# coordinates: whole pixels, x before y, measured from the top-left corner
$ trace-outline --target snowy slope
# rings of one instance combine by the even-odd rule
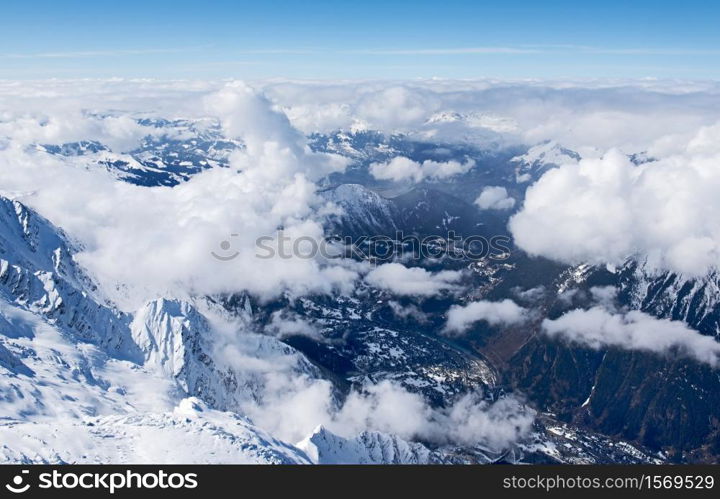
[[[683,321],[703,333],[720,338],[720,273],[715,269],[700,277],[690,277],[670,272],[659,272],[651,268],[645,263],[631,261],[618,271],[620,297],[634,309],[642,310],[655,316]]]
[[[397,224],[401,216],[400,212],[393,202],[358,184],[344,184],[322,192],[323,198],[337,207],[334,214],[328,216],[327,224],[338,233],[367,235],[378,234],[394,235],[400,229]]]
[[[165,464],[309,464],[310,460],[301,450],[277,440],[245,419],[234,414],[211,410],[199,399],[189,398],[181,401],[172,412],[99,417],[46,423],[18,422],[0,422],[0,463],[96,464],[103,463]]]
[[[131,150],[113,150],[108,146],[96,141],[83,141],[58,144],[36,144],[36,150],[64,158],[84,169],[90,167],[105,170],[120,180],[143,186],[173,186],[185,181],[194,175],[208,168],[228,166],[228,156],[242,145],[236,141],[223,138],[218,122],[211,120],[194,120],[136,119],[136,123],[147,129],[148,135],[142,139],[137,147]]]
[[[336,435],[320,425],[313,433],[304,440],[296,445],[316,464],[448,464],[452,461],[442,454],[430,450],[422,444],[405,441],[395,436],[377,432],[364,432],[354,438],[347,439]]]
[[[61,231],[20,203],[0,198],[0,396],[2,416],[0,461],[12,462],[308,462],[299,451],[270,437],[239,416],[214,411],[204,406],[239,408],[243,402],[261,396],[266,380],[262,369],[242,371],[214,361],[216,333],[206,316],[190,303],[161,299],[148,303],[132,317],[120,313],[101,299],[91,280],[73,260],[74,248]],[[245,359],[279,364],[289,377],[314,375],[313,366],[290,347],[272,338],[241,331],[235,348]],[[205,401],[180,402],[189,395],[200,395]],[[185,447],[177,448],[178,441],[185,440]],[[276,368],[270,373],[275,375],[282,369]]]
[[[279,305],[312,319],[328,344],[317,346],[317,367],[296,349],[274,337],[257,334],[264,312],[246,299],[229,308],[209,298],[152,300],[133,314],[120,313],[72,258],[78,248],[56,227],[21,204],[0,197],[0,462],[310,463],[423,463],[525,461],[612,462],[604,448],[611,442],[574,430],[563,430],[562,439],[547,429],[505,454],[489,453],[480,446],[470,449],[439,449],[374,431],[339,436],[321,427],[295,446],[283,442],[273,428],[273,413],[256,409],[269,400],[293,400],[295,387],[304,388],[317,381],[333,386],[324,376],[360,385],[367,381],[390,380],[441,405],[471,386],[493,387],[498,379],[492,366],[440,339],[417,332],[413,321],[398,319],[384,294],[363,288],[363,296],[326,299],[317,296]],[[327,199],[347,206],[351,221],[378,212],[377,222],[395,219],[381,197],[359,186],[342,186]],[[326,353],[341,362],[331,371],[319,361]],[[633,459],[634,447],[617,454],[617,459]],[[638,450],[638,461],[651,459]]]
[[[532,180],[536,180],[549,169],[566,164],[576,164],[581,158],[577,153],[563,147],[554,141],[547,141],[531,147],[526,153],[515,157],[510,160],[517,164],[516,169],[516,177],[519,182],[526,182]]]
[[[20,308],[37,314],[78,340],[99,345],[113,356],[136,361],[138,353],[127,329],[128,317],[114,309],[109,303],[105,302],[92,281],[76,263],[72,256],[75,250],[62,231],[45,219],[18,202],[0,197],[0,296]]]

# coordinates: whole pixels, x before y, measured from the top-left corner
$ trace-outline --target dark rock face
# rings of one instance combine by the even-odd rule
[[[718,414],[720,379],[710,368],[695,364],[691,361],[679,361],[671,363],[648,354],[615,351],[601,352],[587,351],[535,338],[519,351],[511,361],[514,366],[510,374],[513,384],[540,406],[557,415],[561,420],[575,423],[604,434],[639,443],[652,449],[663,450],[676,461],[704,461],[718,457],[718,437],[720,428]]]
[[[614,349],[598,351],[548,339],[536,331],[534,336],[514,354],[508,363],[508,376],[514,386],[524,392],[541,407],[555,414],[560,418],[602,433],[642,444],[652,449],[665,451],[676,462],[701,462],[716,461],[720,451],[720,373],[715,369],[692,360],[643,352]],[[617,288],[619,305],[641,310],[657,317],[684,321],[697,330],[709,334],[716,332],[718,322],[717,299],[709,296],[715,289],[716,278],[713,274],[699,280],[685,280],[680,276],[668,274],[648,276],[637,263],[632,262],[612,275],[606,269],[593,269],[575,289],[586,291],[594,284],[612,284]]]

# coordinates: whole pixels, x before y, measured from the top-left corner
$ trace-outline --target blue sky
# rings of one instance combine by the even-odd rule
[[[620,2],[518,1],[353,1],[183,1],[81,1],[3,0],[0,4],[0,79],[103,77],[212,78],[399,78],[432,77],[470,78],[479,77],[522,78],[668,77],[702,79],[720,79],[720,1],[654,2],[642,0]]]

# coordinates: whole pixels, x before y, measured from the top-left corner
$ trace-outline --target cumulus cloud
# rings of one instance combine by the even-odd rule
[[[517,242],[528,251],[570,262],[620,262],[638,252],[659,266],[697,274],[718,263],[718,181],[720,86],[715,82],[609,81],[587,82],[520,82],[431,80],[410,82],[260,82],[251,87],[242,83],[123,80],[0,83],[0,191],[33,206],[83,244],[79,259],[101,281],[102,287],[131,308],[152,297],[248,290],[267,298],[287,290],[297,294],[349,290],[366,270],[357,266],[311,260],[257,260],[254,240],[281,227],[293,237],[322,238],[322,226],[316,215],[323,209],[314,181],[346,165],[340,157],[310,152],[304,134],[362,127],[438,142],[461,140],[496,147],[501,133],[512,143],[535,144],[549,139],[581,153],[585,160],[550,171],[528,191],[524,207],[511,223]],[[242,405],[243,412],[290,441],[305,437],[319,422],[346,434],[368,429],[386,430],[410,438],[469,444],[484,440],[502,447],[529,430],[532,417],[519,400],[510,397],[491,404],[472,393],[444,409],[432,408],[418,396],[390,383],[353,391],[340,405],[329,382],[296,375],[285,357],[263,361],[248,354],[256,345],[240,350],[234,329],[226,346],[228,355],[263,379],[263,395]],[[139,125],[134,118],[147,116],[171,118],[211,118],[220,122],[226,134],[245,145],[231,158],[231,168],[205,171],[175,188],[145,188],[117,182],[103,172],[91,171],[77,158],[56,158],[27,147],[32,144],[95,139],[118,151],[129,150],[155,129]],[[595,308],[571,312],[544,325],[545,333],[600,348],[614,346],[680,353],[717,366],[718,344],[679,323],[655,319],[639,312],[619,312]],[[385,264],[366,276],[367,283],[400,295],[427,296],[459,288],[460,274]],[[458,334],[480,319],[492,324],[518,324],[529,312],[508,300],[455,306],[448,313],[447,333]],[[416,162],[396,157],[397,162],[372,166],[379,178],[417,181],[448,177],[472,169],[471,162]],[[271,320],[269,333],[278,334],[312,333],[312,326],[295,317],[278,315]],[[234,258],[222,263],[209,255],[226,239]],[[625,158],[629,152],[643,152],[658,160],[636,166]],[[596,289],[594,298],[609,308],[612,295]],[[488,206],[511,199],[494,193]],[[477,129],[494,131],[479,143]],[[452,111],[451,134],[448,129],[445,111]]]
[[[491,325],[511,325],[524,322],[528,317],[528,311],[511,300],[507,299],[498,302],[488,301],[476,301],[463,306],[459,305],[454,305],[449,309],[447,320],[443,332],[452,335],[459,335],[465,333],[475,322],[484,321]]]
[[[617,149],[598,159],[584,159],[577,165],[568,165],[549,171],[528,190],[523,209],[510,220],[510,228],[518,245],[531,254],[547,256],[568,263],[580,262],[622,264],[627,258],[637,256],[647,260],[649,267],[668,269],[691,275],[703,274],[720,263],[720,220],[708,214],[720,212],[720,199],[716,194],[720,186],[720,173],[717,168],[720,152],[695,154],[688,145],[688,153],[636,165]]]
[[[125,152],[137,148],[140,144],[142,138],[159,134],[159,130],[153,127],[140,125],[136,120],[129,116],[125,115],[116,116],[94,115],[77,110],[71,110],[60,113],[51,113],[45,112],[16,114],[6,121],[0,120],[0,137],[14,146],[38,144],[59,144],[83,141],[98,141],[116,152]]]
[[[623,313],[613,313],[600,306],[586,310],[578,309],[568,312],[555,320],[545,319],[541,329],[549,336],[563,339],[595,349],[600,349],[614,347],[632,350],[639,350],[661,354],[675,354],[688,357],[717,368],[720,358],[720,344],[711,337],[703,335],[692,329],[682,322],[656,318],[639,311],[631,311]]]
[[[481,444],[495,450],[505,449],[530,433],[535,411],[523,405],[522,401],[512,396],[504,397],[493,403],[483,399],[480,393],[471,393],[464,395],[446,408],[432,408],[420,395],[409,392],[389,381],[383,381],[362,391],[353,392],[328,426],[341,434],[355,434],[365,428],[397,435],[404,439],[429,441],[438,444],[451,444],[471,446]]]
[[[315,326],[301,317],[286,311],[279,310],[272,313],[270,322],[265,328],[265,332],[281,339],[293,336],[304,336],[319,341],[323,341],[323,337]]]
[[[412,160],[401,155],[383,163],[374,163],[370,165],[370,172],[376,179],[397,181],[410,180],[417,183],[427,179],[442,179],[468,172],[476,163],[470,159],[462,163],[455,161],[439,162],[430,160],[426,160],[421,163]]]
[[[262,261],[254,257],[256,237],[275,234],[278,226],[293,239],[308,235],[318,240],[323,234],[321,223],[314,216],[325,208],[317,195],[314,180],[345,165],[339,158],[310,152],[302,136],[262,92],[239,83],[224,86],[138,82],[67,84],[58,81],[55,87],[10,87],[0,81],[0,102],[17,107],[2,114],[3,136],[0,147],[0,168],[3,172],[1,193],[25,202],[65,230],[82,248],[77,258],[100,282],[102,289],[129,312],[154,296],[179,297],[246,290],[268,298],[284,291],[299,294],[348,290],[365,269],[350,262],[326,262],[304,259]],[[359,431],[377,429],[432,441],[506,446],[529,431],[533,413],[512,397],[493,404],[474,396],[442,410],[433,408],[419,396],[389,382],[352,392],[344,404],[339,404],[331,383],[297,371],[298,355],[267,352],[267,346],[253,334],[238,334],[238,327],[228,324],[215,359],[236,367],[249,389],[233,407],[287,441],[303,439],[320,422],[349,436]],[[105,172],[88,168],[81,158],[59,158],[25,146],[38,142],[59,143],[76,140],[98,140],[121,150],[131,148],[147,131],[128,118],[116,119],[82,113],[82,108],[104,105],[158,111],[167,118],[180,111],[190,117],[208,114],[218,119],[229,137],[238,137],[245,147],[231,158],[231,168],[210,169],[175,187],[141,187],[117,181]],[[460,272],[433,273],[391,264],[372,273],[368,280],[400,294],[426,296],[456,287]],[[274,335],[315,334],[312,324],[292,315],[273,315],[266,331]],[[364,110],[367,117],[383,118],[367,101]],[[211,257],[212,252],[228,252],[228,262]],[[402,118],[408,122],[422,117],[414,110]],[[61,99],[67,109],[52,103]],[[71,117],[66,125],[57,119]],[[395,99],[393,92],[380,97]],[[27,111],[28,121],[20,119]]]
[[[711,81],[699,82],[662,80],[531,81],[465,80],[430,79],[409,81],[325,81],[321,82],[277,80],[254,83],[254,87],[271,100],[276,109],[282,109],[295,127],[304,133],[327,132],[339,129],[366,128],[392,133],[398,131],[424,138],[451,142],[481,139],[487,145],[497,144],[503,136],[530,145],[552,139],[588,158],[615,146],[627,152],[645,151],[665,155],[700,127],[715,125],[720,107],[720,84]],[[205,116],[205,109],[197,103],[202,97],[225,88],[225,81],[168,81],[112,79],[77,81],[72,80],[0,82],[0,122],[6,121],[1,113],[62,115],[68,112],[113,110],[132,111],[145,115],[191,118]],[[513,131],[503,130],[484,139],[469,129],[477,128],[476,116],[491,116],[503,122],[513,123]],[[457,114],[460,121],[452,124],[451,133],[442,133],[447,123],[427,123],[434,115],[449,111]],[[495,129],[492,125],[479,128]]]
[[[520,287],[514,287],[510,290],[517,299],[522,303],[526,303],[533,304],[539,302],[548,292],[547,288],[543,285],[541,285],[536,287],[528,289],[523,289]]]
[[[616,306],[615,303],[617,298],[618,290],[615,286],[595,286],[590,288],[590,295],[593,302],[609,310],[613,310]]]
[[[445,418],[440,418],[441,423],[439,435],[434,440],[446,439],[450,442],[471,445],[480,443],[496,450],[507,448],[516,442],[528,436],[532,428],[532,423],[534,419],[534,411],[524,405],[521,400],[513,396],[504,397],[493,403],[478,400],[478,394],[471,393],[464,396],[444,412]]]
[[[484,188],[479,197],[473,202],[482,210],[502,210],[511,209],[515,204],[515,199],[509,196],[505,187],[491,186],[485,188]]]
[[[510,394],[494,402],[484,399],[481,393],[468,393],[445,407],[432,407],[421,395],[411,392],[394,382],[386,380],[357,389],[353,389],[341,403],[334,402],[329,383],[323,381],[311,382],[300,379],[282,381],[284,389],[265,394],[259,403],[248,404],[245,410],[260,426],[287,441],[299,441],[307,436],[319,423],[341,436],[352,437],[363,431],[377,431],[396,435],[407,440],[419,440],[440,445],[481,445],[497,451],[505,450],[531,433],[535,412],[520,399]]]
[[[427,117],[429,112],[436,109],[440,106],[440,98],[435,94],[422,89],[413,88],[403,85],[397,85],[368,92],[361,96],[357,105],[357,116],[374,128],[395,129],[416,126],[424,121]]]
[[[252,177],[277,182],[285,176],[291,177],[300,174],[311,180],[316,180],[330,173],[343,170],[347,165],[347,160],[337,155],[310,152],[306,139],[297,129],[293,127],[285,114],[275,108],[274,104],[262,93],[242,82],[231,82],[219,91],[204,98],[205,105],[209,112],[220,118],[224,130],[229,137],[241,138],[247,148],[235,153],[234,164]]]
[[[219,293],[246,290],[265,297],[276,295],[286,290],[299,294],[314,292],[326,293],[346,288],[358,275],[353,269],[312,259],[297,258],[264,260],[256,258],[257,237],[275,234],[279,226],[294,239],[305,236],[321,239],[323,235],[322,223],[315,216],[324,203],[316,196],[313,179],[345,165],[334,157],[309,151],[288,121],[263,95],[242,84],[232,84],[204,100],[210,112],[217,112],[229,136],[241,134],[246,147],[231,158],[232,167],[206,170],[174,188],[158,187],[148,188],[118,182],[104,171],[87,169],[81,158],[58,158],[13,142],[0,153],[0,168],[4,173],[0,192],[14,197],[36,209],[82,243],[83,251],[76,257],[100,282],[113,299],[129,311],[138,308],[144,301],[161,296]],[[233,256],[230,261],[221,261],[211,256],[213,251]]]
[[[503,450],[530,434],[535,413],[519,396],[509,395],[494,401],[489,400],[480,392],[472,392],[449,401],[446,407],[435,407],[420,394],[409,391],[395,381],[387,380],[355,386],[344,397],[337,392],[330,381],[319,377],[319,372],[299,353],[270,339],[248,332],[242,318],[230,318],[209,305],[202,310],[212,325],[212,336],[203,340],[212,341],[215,359],[223,371],[227,369],[237,373],[238,382],[247,388],[234,393],[239,398],[232,408],[251,418],[256,424],[287,442],[296,442],[305,438],[320,424],[345,437],[353,437],[364,431],[379,431],[394,434],[409,440],[420,440],[441,445],[449,444],[473,446],[479,444],[495,450]],[[279,329],[298,330],[300,317],[278,313],[273,319]]]
[[[661,80],[507,81],[485,80],[459,81],[435,79],[398,82],[270,82],[263,89],[287,110],[295,124],[305,132],[325,132],[340,128],[348,129],[358,126],[393,133],[399,131],[416,137],[438,141],[470,141],[491,146],[503,142],[532,144],[552,140],[587,157],[593,157],[614,146],[628,152],[648,151],[654,143],[668,136],[680,136],[717,122],[720,101],[717,83]],[[513,125],[512,129],[489,135],[479,134],[473,116],[491,116]],[[454,123],[430,122],[432,117],[449,110],[459,118]],[[495,129],[483,124],[480,129]],[[449,124],[451,133],[443,133]]]
[[[401,319],[407,320],[410,319],[414,320],[420,323],[427,323],[429,320],[429,316],[414,304],[408,304],[404,305],[394,300],[391,300],[387,303],[395,316]]]
[[[442,271],[434,273],[418,267],[409,268],[399,263],[388,263],[375,268],[365,276],[365,281],[372,286],[389,291],[397,295],[418,296],[432,296],[444,291],[458,289],[458,282],[462,276],[461,271]]]

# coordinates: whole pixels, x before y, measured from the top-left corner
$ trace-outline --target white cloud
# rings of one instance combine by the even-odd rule
[[[593,302],[609,310],[613,310],[616,306],[615,304],[618,292],[617,288],[613,286],[595,286],[590,288],[590,294]]]
[[[541,326],[547,336],[563,338],[572,342],[598,349],[613,347],[664,354],[676,353],[716,367],[720,359],[720,344],[712,337],[703,335],[692,329],[682,322],[656,318],[639,311],[631,311],[624,313],[613,313],[601,307],[594,307],[588,310],[575,309],[554,320],[546,319]]]
[[[411,319],[421,323],[427,323],[429,320],[429,316],[414,304],[408,304],[404,305],[391,299],[387,304],[391,309],[394,315],[399,318],[406,320]]]
[[[263,87],[279,104],[288,109],[296,125],[306,132],[328,131],[343,123],[346,130],[356,123],[363,123],[365,127],[388,132],[401,132],[423,139],[448,142],[467,141],[492,147],[504,136],[511,144],[520,142],[530,145],[552,140],[587,157],[596,156],[602,151],[616,147],[628,152],[644,152],[655,142],[668,135],[683,134],[717,122],[718,102],[718,84],[714,82],[697,82],[662,80],[622,80],[546,81],[540,80],[502,81],[486,79],[461,81],[441,79],[395,82],[364,81],[360,82],[270,82]],[[453,123],[452,133],[442,133],[448,123],[426,123],[433,116],[446,110],[468,116],[493,116],[513,124],[513,132],[483,138],[477,134],[472,121]],[[330,127],[322,126],[322,116],[331,116]]]
[[[410,88],[404,85],[390,86],[362,94],[359,99],[356,108],[356,112],[359,119],[367,123],[372,127],[392,130],[415,126],[421,124],[427,117],[429,110],[437,109],[440,104],[440,98],[433,93],[416,88]]]
[[[464,396],[448,408],[445,412],[446,417],[439,429],[439,435],[436,440],[443,438],[452,443],[460,443],[466,445],[472,445],[480,442],[492,449],[506,449],[523,438],[527,437],[532,429],[532,423],[534,419],[534,411],[524,405],[522,401],[513,396],[504,397],[493,403],[478,400],[477,394],[470,393]]]
[[[405,439],[429,441],[438,444],[457,444],[471,446],[481,443],[495,450],[505,449],[530,433],[535,412],[513,396],[504,397],[493,403],[483,400],[479,393],[468,393],[445,408],[433,408],[417,394],[412,393],[387,380],[375,385],[368,386],[364,392],[353,392],[340,410],[327,425],[330,429],[344,435],[353,435],[365,429],[369,429],[395,434]]]
[[[531,433],[535,412],[515,396],[506,396],[492,403],[483,399],[479,393],[466,394],[443,408],[435,408],[419,394],[411,392],[394,381],[386,380],[352,389],[345,399],[339,402],[330,382],[297,372],[295,356],[286,354],[259,358],[235,337],[228,346],[227,356],[242,374],[242,379],[252,380],[255,397],[245,397],[238,408],[259,426],[285,441],[296,442],[306,437],[320,424],[341,436],[352,437],[363,431],[378,431],[397,435],[404,439],[446,444],[473,446],[479,444],[498,450],[506,449]]]
[[[512,123],[511,140],[533,144],[551,138],[592,158],[548,172],[530,191],[523,210],[513,221],[513,233],[528,251],[572,262],[620,262],[630,254],[643,253],[655,263],[688,272],[700,272],[717,263],[720,226],[713,214],[720,212],[718,169],[718,84],[711,82],[543,82],[451,81],[306,83],[282,81],[260,82],[252,87],[241,83],[122,80],[0,83],[0,191],[28,203],[84,244],[79,259],[117,299],[128,300],[130,309],[153,297],[246,290],[268,298],[286,290],[296,294],[349,291],[367,269],[347,262],[331,266],[319,260],[260,260],[255,257],[255,239],[281,227],[292,237],[324,235],[317,213],[325,207],[316,194],[316,179],[345,167],[341,158],[309,152],[303,134],[357,125],[432,140],[467,140],[466,129],[490,127],[462,116],[493,116],[493,121]],[[488,444],[503,447],[531,431],[532,413],[511,396],[490,405],[472,393],[444,409],[433,408],[419,396],[389,382],[352,392],[344,406],[339,407],[329,382],[296,375],[286,358],[261,359],[251,356],[257,346],[229,327],[226,356],[263,380],[262,398],[245,401],[243,411],[284,438],[298,441],[320,422],[346,435],[371,428],[439,443]],[[99,140],[117,150],[128,150],[153,129],[136,124],[137,116],[218,118],[228,136],[237,137],[248,147],[232,157],[232,168],[207,171],[174,188],[145,188],[118,182],[103,172],[87,170],[81,159],[52,157],[25,147],[36,142],[59,143],[78,140]],[[680,323],[655,319],[639,312],[614,313],[598,308],[572,312],[544,324],[545,333],[600,348],[615,346],[663,353],[674,350],[716,367],[719,344]],[[366,274],[367,283],[400,295],[427,296],[459,289],[460,272],[431,272],[394,263],[383,265]],[[449,309],[446,331],[458,335],[478,320],[494,324],[519,324],[530,312],[507,299],[502,302],[481,301]],[[373,172],[386,178],[419,180],[449,177],[472,168],[471,162],[416,162],[396,157],[397,164],[373,165]],[[278,315],[268,327],[273,334],[314,334],[313,326],[297,317]],[[609,146],[628,152],[646,151],[661,160],[635,167],[619,151],[597,158]],[[459,111],[453,134],[439,135],[440,125],[427,120],[445,110]],[[238,257],[221,263],[209,255],[227,238]],[[596,289],[593,297],[608,307],[613,298],[608,290]],[[419,310],[391,305],[393,310],[422,318]],[[510,201],[496,192],[488,206]]]
[[[208,96],[204,100],[207,109],[220,119],[224,130],[229,137],[242,139],[247,149],[236,152],[233,158],[234,165],[250,176],[275,182],[287,177],[301,174],[312,180],[316,180],[330,173],[343,170],[347,165],[346,159],[336,155],[309,152],[305,137],[293,127],[285,114],[275,108],[273,103],[264,95],[243,82],[231,82],[219,91]]]
[[[152,127],[142,126],[129,116],[96,116],[76,111],[69,111],[61,113],[39,113],[15,115],[6,122],[0,121],[0,139],[4,138],[8,143],[17,146],[24,144],[59,144],[73,142],[97,140],[116,152],[124,152],[137,148],[142,138],[149,135],[157,135],[158,130]]]
[[[399,263],[388,263],[375,268],[365,276],[365,281],[372,286],[387,290],[397,295],[420,296],[430,296],[435,295],[443,291],[454,290],[458,288],[457,284],[463,274],[459,271],[442,271],[434,273],[418,267],[409,268]]]
[[[377,179],[400,181],[410,179],[416,183],[426,179],[442,179],[468,172],[476,163],[472,160],[468,160],[463,163],[457,161],[439,162],[430,160],[426,160],[421,163],[412,160],[401,155],[383,163],[374,163],[370,165],[370,173]]]
[[[10,146],[0,151],[0,168],[5,173],[1,191],[28,204],[82,242],[84,249],[77,257],[125,309],[134,310],[146,301],[160,296],[184,298],[187,294],[209,294],[246,290],[264,296],[272,296],[287,290],[299,294],[347,289],[358,273],[346,266],[327,266],[323,261],[298,258],[264,260],[256,258],[255,240],[260,236],[273,235],[281,225],[291,237],[311,236],[317,240],[323,236],[322,223],[314,218],[322,202],[315,194],[314,178],[345,165],[334,157],[310,152],[284,116],[262,95],[244,85],[232,84],[206,99],[209,111],[218,113],[229,135],[241,135],[247,147],[231,157],[233,167],[206,170],[174,188],[146,188],[119,182],[102,170],[87,169],[82,158],[59,158],[24,147],[25,141],[11,142]],[[221,262],[211,256],[212,251],[219,251],[222,240],[230,241],[229,251],[238,253],[230,262]]]
[[[298,315],[289,313],[285,311],[277,310],[271,316],[271,322],[265,327],[265,332],[281,339],[291,336],[305,336],[319,341],[323,341],[323,337],[315,326]]]
[[[720,159],[720,147],[712,148],[707,139],[708,130],[704,129],[686,146],[686,152],[636,166],[623,154],[614,149],[601,158],[583,160],[577,165],[566,165],[548,172],[528,190],[522,210],[511,219],[510,228],[518,245],[531,254],[544,256],[569,263],[607,263],[619,266],[629,257],[646,258],[650,267],[668,269],[691,275],[703,274],[720,263],[720,220],[710,214],[720,212],[720,170],[716,167]]]
[[[238,378],[248,389],[235,393],[240,398],[237,410],[249,417],[259,426],[287,442],[296,442],[306,437],[320,424],[341,436],[352,437],[363,431],[379,431],[397,435],[404,439],[417,440],[439,444],[470,445],[480,444],[498,450],[506,448],[530,434],[535,413],[518,398],[511,395],[492,402],[483,398],[480,393],[469,393],[453,401],[443,408],[435,408],[420,394],[409,391],[395,381],[387,380],[355,387],[341,400],[329,381],[316,377],[318,373],[301,355],[286,346],[276,347],[266,338],[245,332],[237,319],[229,321],[225,314],[209,314],[213,328],[218,335],[204,340],[215,340],[215,359],[239,374]],[[289,324],[294,330],[298,325],[294,316],[278,314],[273,320],[282,329]]]
[[[523,289],[520,287],[513,287],[511,291],[518,299],[522,303],[528,303],[533,304],[539,302],[548,292],[547,288],[543,285],[541,285],[528,289]]]
[[[484,188],[479,197],[473,202],[482,210],[504,210],[511,209],[515,204],[515,199],[509,196],[505,187],[491,186],[485,188]]]
[[[471,120],[464,129],[452,127],[452,134],[440,134],[444,124],[427,125],[426,121],[438,112],[451,111],[473,116],[491,116],[513,123],[513,133],[506,134],[512,141],[534,145],[545,140],[553,140],[586,156],[614,147],[630,152],[644,151],[661,138],[675,135],[680,136],[717,122],[719,84],[711,81],[623,80],[544,81],[540,80],[504,81],[487,79],[465,80],[430,79],[407,81],[302,81],[275,80],[254,82],[254,88],[267,96],[290,117],[293,125],[304,133],[325,132],[360,124],[368,128],[388,132],[399,131],[428,139],[439,139],[450,142],[479,138],[476,133],[463,133],[477,125]],[[225,81],[172,81],[119,79],[104,80],[0,81],[0,122],[6,121],[2,113],[60,115],[67,111],[98,110],[131,111],[145,115],[192,118],[206,115],[206,110],[198,102],[204,95],[224,89]],[[488,145],[496,144],[500,135],[494,134]]]
[[[484,321],[491,325],[511,325],[524,322],[528,317],[528,311],[511,300],[507,299],[498,302],[486,301],[476,301],[463,306],[459,305],[454,305],[449,309],[447,321],[443,331],[447,334],[454,335],[464,334],[474,322]]]

